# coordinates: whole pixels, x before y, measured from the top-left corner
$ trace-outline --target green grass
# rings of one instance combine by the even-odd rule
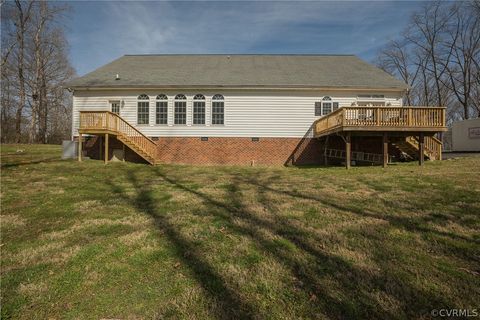
[[[1,279],[2,319],[91,319],[110,318],[133,319],[145,318],[202,319],[225,318],[287,319],[302,318],[376,318],[380,319],[429,318],[430,310],[443,308],[478,309],[480,298],[480,158],[468,158],[439,162],[428,162],[423,168],[411,163],[381,167],[337,168],[272,168],[252,167],[151,166],[129,163],[112,163],[106,166],[100,161],[61,161],[59,146],[3,145],[2,149],[1,236]]]

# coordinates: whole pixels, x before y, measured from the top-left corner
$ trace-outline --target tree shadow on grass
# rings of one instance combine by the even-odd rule
[[[44,163],[60,162],[65,160],[62,160],[58,157],[51,157],[49,158],[42,159],[27,161],[11,162],[3,163],[1,164],[1,168],[9,168],[22,166],[29,165]]]
[[[317,317],[322,314],[334,319],[347,318],[400,318],[404,316],[387,307],[380,306],[371,291],[380,291],[385,295],[392,297],[401,303],[402,311],[412,316],[428,313],[432,306],[446,306],[450,303],[440,294],[424,291],[400,280],[390,270],[383,270],[378,274],[354,266],[342,258],[316,246],[309,241],[310,234],[292,224],[291,220],[274,215],[278,210],[267,197],[261,195],[264,191],[277,192],[274,188],[260,183],[253,178],[246,181],[238,176],[233,176],[224,201],[220,201],[205,193],[195,190],[171,177],[157,168],[157,175],[176,188],[200,198],[209,209],[207,214],[214,215],[224,220],[230,229],[237,234],[248,236],[258,249],[279,262],[288,269],[301,285],[298,289],[311,299],[305,303],[309,306],[311,317]],[[263,218],[248,208],[238,187],[242,184],[260,194],[259,201],[275,220]],[[285,247],[285,240],[295,245],[293,251]],[[334,289],[328,287],[328,282],[332,278],[335,282]],[[196,211],[191,214],[201,214]],[[272,234],[273,238],[265,235]]]
[[[132,169],[127,172],[127,177],[129,181],[133,186],[135,193],[132,197],[120,186],[114,184],[110,181],[109,183],[113,192],[122,198],[127,200],[141,212],[154,219],[156,225],[166,236],[178,253],[178,257],[182,262],[191,272],[197,282],[201,285],[205,292],[219,309],[211,310],[218,319],[230,319],[234,318],[243,319],[253,319],[255,316],[253,308],[245,302],[239,294],[230,288],[223,277],[217,272],[213,268],[194,244],[184,237],[175,225],[169,221],[164,212],[157,206],[152,189],[148,182],[139,180]]]
[[[343,203],[332,197],[313,195],[290,190],[282,190],[261,182],[258,178],[254,177],[247,178],[239,178],[241,183],[247,183],[259,189],[295,198],[306,200],[311,200],[323,205],[345,213],[352,213],[358,216],[361,216],[388,221],[391,224],[409,231],[421,233],[431,233],[441,237],[447,237],[455,240],[459,240],[477,244],[480,244],[480,240],[474,239],[450,232],[441,231],[424,226],[430,222],[434,222],[441,220],[437,214],[427,215],[418,218],[397,216],[383,213],[384,212],[377,212],[371,208],[365,210],[361,210],[353,205],[349,204]],[[386,200],[382,200],[387,208],[395,208],[397,204]],[[415,210],[415,207],[411,207],[411,210]]]

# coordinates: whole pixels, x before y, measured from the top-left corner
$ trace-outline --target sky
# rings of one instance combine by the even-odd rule
[[[196,1],[192,2],[178,1],[69,1],[72,11],[68,20],[66,33],[70,46],[71,61],[77,72],[81,76],[125,54],[225,53],[234,54],[262,53],[267,54],[354,54],[368,61],[372,61],[379,49],[390,40],[396,38],[408,24],[410,15],[423,4],[418,1],[290,1]]]

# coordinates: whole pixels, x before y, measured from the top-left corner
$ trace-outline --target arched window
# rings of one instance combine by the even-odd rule
[[[146,94],[142,94],[136,99],[138,100],[137,105],[137,124],[149,124],[149,98]]]
[[[194,96],[193,100],[193,124],[205,124],[205,96],[201,94],[198,94]]]
[[[217,94],[212,97],[212,125],[223,125],[224,123],[224,98],[221,94]]]
[[[322,100],[322,115],[325,115],[331,112],[332,112],[332,100],[329,96],[325,96]]]
[[[165,94],[161,94],[156,97],[156,124],[167,124],[168,120],[168,98]]]
[[[330,96],[325,96],[322,100],[321,102],[315,102],[315,116],[319,116],[326,115],[336,110],[339,106],[338,102],[333,102]]]
[[[182,94],[179,94],[175,96],[174,109],[174,124],[186,124],[186,96]]]

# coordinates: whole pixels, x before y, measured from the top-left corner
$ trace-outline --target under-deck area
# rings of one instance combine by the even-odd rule
[[[436,107],[343,107],[314,122],[314,136],[319,139],[324,139],[324,150],[325,164],[329,158],[338,158],[343,159],[347,169],[351,166],[352,161],[363,161],[375,163],[382,163],[385,168],[392,157],[388,154],[392,148],[406,160],[411,159],[418,159],[420,166],[424,163],[425,158],[432,160],[441,160],[442,148],[442,142],[435,135],[446,130],[445,121],[445,108]],[[365,152],[366,150],[352,151],[352,141],[357,137],[377,137],[382,150],[381,154]],[[331,136],[340,136],[344,142],[344,150],[334,149],[329,148],[328,141]]]

